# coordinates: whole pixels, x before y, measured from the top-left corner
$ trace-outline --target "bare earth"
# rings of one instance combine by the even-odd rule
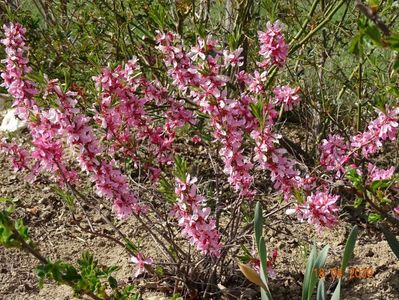
[[[52,194],[48,183],[37,183],[30,185],[24,181],[23,177],[13,173],[8,162],[4,156],[0,156],[0,196],[13,199],[18,207],[14,215],[22,218],[29,227],[32,239],[39,245],[41,251],[53,260],[60,259],[70,262],[76,262],[82,251],[89,250],[93,252],[102,264],[120,266],[116,274],[118,281],[122,283],[133,280],[134,266],[129,263],[129,257],[122,247],[116,245],[108,240],[81,232],[60,199]],[[313,237],[317,238],[319,249],[328,243],[332,246],[328,257],[326,269],[338,267],[343,250],[346,237],[353,225],[347,222],[347,216],[343,214],[341,224],[335,228],[318,236],[308,224],[301,224],[282,212],[273,218],[265,229],[268,240],[268,249],[278,247],[278,257],[276,263],[276,277],[271,282],[271,289],[274,299],[300,299],[301,284],[305,267],[305,258],[304,249],[308,249]],[[367,299],[390,300],[399,299],[399,263],[380,234],[363,227],[355,249],[355,254],[348,267],[370,267],[375,271],[371,279],[355,279],[349,280],[347,276],[343,279],[343,292],[341,299]],[[39,300],[60,300],[75,299],[72,290],[68,287],[47,283],[40,290],[33,268],[38,263],[34,258],[16,250],[0,248],[0,299],[20,300],[24,299]],[[144,278],[139,278],[135,282],[143,292],[143,299],[167,299],[157,295],[162,295],[162,282],[149,282]],[[241,299],[257,299],[256,288],[245,282],[245,286],[237,288],[227,286],[231,291],[241,293]],[[130,220],[121,225],[130,238],[134,238],[141,230]],[[330,287],[332,291],[338,281],[333,281],[331,275],[327,275],[326,287]],[[93,224],[107,231],[107,227],[99,217]],[[150,252],[155,254],[157,250],[154,246],[146,245]],[[1,203],[0,208],[5,206]]]

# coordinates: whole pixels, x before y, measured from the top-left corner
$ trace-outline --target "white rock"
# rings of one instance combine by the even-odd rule
[[[1,124],[0,127],[0,131],[7,132],[14,132],[21,129],[26,128],[26,122],[23,121],[19,119],[15,116],[15,109],[8,109],[5,114]]]

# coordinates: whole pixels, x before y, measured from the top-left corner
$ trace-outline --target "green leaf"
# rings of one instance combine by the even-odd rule
[[[178,156],[176,156],[175,159],[175,166],[174,175],[183,181],[187,180],[186,179],[188,167],[187,162],[182,157]]]
[[[134,253],[138,251],[139,249],[138,250],[138,246],[135,245],[131,240],[127,239],[125,239],[125,247],[129,250]]]
[[[358,189],[362,189],[363,183],[362,176],[358,174],[356,169],[354,168],[348,167],[345,174],[346,178],[347,178],[350,180],[354,187],[355,187]]]
[[[108,278],[108,282],[110,286],[112,289],[116,289],[118,285],[117,282],[117,281],[114,277],[110,276]]]
[[[351,231],[346,242],[345,246],[344,253],[341,264],[342,275],[346,274],[345,273],[345,271],[348,265],[349,260],[351,257],[353,253],[357,238],[358,234],[358,227],[356,226],[354,226]]]
[[[331,300],[340,300],[340,296],[341,284],[341,279],[339,279],[338,283],[334,292],[331,298]]]
[[[354,202],[354,208],[358,208],[363,202],[364,199],[360,197],[356,197],[355,201]]]
[[[387,179],[385,180],[378,180],[374,181],[370,184],[370,188],[371,188],[373,192],[375,192],[380,189],[384,189],[388,187],[392,182],[391,180]]]
[[[368,216],[368,222],[371,223],[375,223],[383,219],[383,217],[378,213],[370,213]]]
[[[323,268],[327,257],[330,246],[326,245],[318,254],[313,266],[308,287],[308,298],[306,299],[310,300],[312,296],[314,290],[316,286],[317,280],[319,279],[318,277],[313,270],[316,268],[317,269]]]
[[[399,33],[395,34],[391,34],[387,40],[391,49],[394,50],[399,50]]]
[[[263,127],[264,125],[265,120],[264,119],[264,105],[262,99],[260,99],[255,103],[250,104],[250,108],[252,113],[258,121],[260,125],[260,127]]]
[[[261,279],[264,280],[264,281],[266,285],[268,280],[267,267],[267,251],[265,242],[263,236],[262,236],[259,241],[259,253],[261,268]]]
[[[357,34],[352,40],[349,47],[348,51],[350,54],[359,55],[361,50],[361,44],[362,38],[361,34]]]
[[[72,193],[71,193],[68,191],[66,191],[56,186],[52,188],[58,196],[63,200],[68,207],[69,209],[74,210],[75,208],[75,198]]]
[[[325,282],[324,278],[323,278],[319,280],[317,291],[317,300],[324,300],[326,299]]]
[[[366,35],[376,44],[379,46],[381,46],[381,35],[379,31],[377,26],[373,24],[372,25],[368,25],[365,31]]]
[[[168,202],[172,203],[176,203],[177,199],[176,195],[174,191],[174,186],[170,183],[169,179],[165,178],[161,178],[159,182],[159,190],[161,194],[165,197]]]
[[[399,259],[399,242],[394,234],[384,226],[381,226],[381,229],[391,249],[398,259]]]
[[[263,282],[268,289],[268,276],[267,271],[268,273],[267,264],[267,254],[266,245],[263,236],[261,236],[259,240],[259,246],[260,266],[260,277]],[[271,300],[272,298],[269,290],[267,290],[261,289],[261,296],[262,300]]]
[[[259,242],[262,235],[263,227],[263,223],[262,208],[260,202],[257,202],[256,205],[255,210],[254,223],[254,227],[256,244],[259,252]]]
[[[165,272],[163,267],[161,266],[156,266],[154,269],[155,273],[159,276],[164,276]]]
[[[314,271],[314,266],[316,261],[317,255],[317,249],[315,244],[313,244],[311,252],[308,258],[307,265],[305,271],[303,286],[302,293],[302,300],[307,300],[310,298],[309,293],[310,292],[309,288],[312,276],[315,276]]]

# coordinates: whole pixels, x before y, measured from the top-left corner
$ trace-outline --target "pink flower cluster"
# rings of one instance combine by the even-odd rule
[[[15,172],[20,171],[26,169],[30,163],[31,159],[32,159],[30,153],[19,144],[15,142],[10,142],[8,143],[5,139],[1,141],[0,142],[0,151],[5,153],[9,156],[10,156],[13,167]]]
[[[275,122],[278,116],[278,114],[273,104],[264,107],[263,115],[266,116],[266,120],[263,126],[263,130],[260,125],[250,133],[255,143],[254,152],[254,161],[257,162],[257,166],[262,170],[266,170],[270,172],[270,178],[273,183],[273,187],[277,190],[283,193],[285,200],[289,200],[292,195],[292,190],[302,186],[302,180],[299,173],[296,169],[296,162],[288,157],[286,149],[279,147],[278,143],[281,137],[282,136],[273,132]]]
[[[77,179],[77,172],[66,167],[63,140],[65,136],[68,145],[74,148],[78,147],[78,161],[82,169],[92,175],[92,179],[95,183],[98,195],[110,198],[113,202],[113,206],[119,218],[125,217],[134,212],[139,213],[143,208],[138,202],[137,198],[130,190],[127,177],[114,167],[112,163],[100,159],[102,152],[100,145],[89,124],[89,119],[81,113],[77,106],[76,93],[70,92],[63,93],[56,80],[49,81],[44,97],[55,96],[59,109],[51,108],[47,110],[39,108],[35,105],[33,96],[38,91],[30,92],[34,85],[30,81],[21,79],[23,75],[30,71],[27,58],[23,56],[26,49],[24,35],[25,31],[20,24],[5,26],[6,39],[1,41],[8,47],[6,63],[6,69],[2,76],[5,80],[5,86],[16,101],[17,109],[26,119],[30,110],[33,115],[32,120],[28,120],[28,125],[32,138],[33,149],[30,154],[14,143],[8,144],[2,143],[2,150],[14,155],[13,162],[14,167],[18,169],[25,168],[30,170],[32,181],[39,172],[47,171],[61,184],[74,184]],[[12,73],[12,83],[8,81]]]
[[[65,181],[75,181],[77,177],[77,173],[72,170],[69,170],[63,162],[63,148],[61,142],[57,140],[56,133],[59,125],[51,123],[51,119],[57,117],[57,113],[53,108],[46,111],[37,107],[34,97],[38,92],[31,81],[23,78],[26,74],[32,71],[28,65],[29,61],[24,55],[27,50],[25,42],[25,36],[26,30],[18,23],[12,24],[4,25],[5,37],[1,42],[6,46],[6,51],[7,57],[3,62],[7,63],[4,71],[1,75],[4,80],[3,85],[14,99],[14,106],[19,117],[28,121],[28,127],[31,133],[33,149],[29,156],[31,160],[19,160],[19,168],[23,167],[30,170],[28,180],[33,181],[39,172],[45,171],[49,172],[53,178],[61,184],[65,184]],[[27,118],[31,112],[34,116],[31,121]],[[16,150],[15,144],[11,144],[8,148]],[[29,163],[33,164],[23,166],[22,163]],[[24,158],[28,157],[28,153],[24,153]],[[3,150],[8,147],[2,146]]]
[[[220,234],[217,230],[215,220],[210,218],[210,208],[205,206],[205,198],[202,196],[197,194],[196,178],[190,178],[190,175],[187,175],[185,180],[176,177],[176,183],[175,192],[177,196],[177,203],[173,210],[173,215],[178,219],[179,226],[183,227],[183,234],[204,254],[209,254],[216,257],[220,256],[220,252],[222,245],[220,242]]]
[[[339,176],[345,172],[344,165],[348,162],[349,158],[348,153],[349,145],[344,138],[336,134],[334,135],[329,135],[327,139],[322,140],[321,147],[320,145],[321,153],[320,164],[324,167],[329,171],[333,171],[337,172],[337,176]]]
[[[341,177],[345,172],[345,167],[351,163],[352,168],[355,168],[357,173],[363,176],[367,176],[367,184],[371,184],[373,181],[390,179],[394,176],[395,170],[395,166],[388,169],[381,169],[369,161],[366,171],[362,173],[362,169],[357,164],[356,160],[370,160],[370,156],[377,153],[386,141],[393,141],[397,139],[398,130],[399,108],[389,109],[387,106],[384,111],[376,109],[378,115],[377,118],[369,123],[366,130],[354,136],[350,137],[350,143],[337,134],[328,136],[328,138],[323,140],[320,147],[321,153],[320,164],[328,171],[333,171],[336,178]]]
[[[98,196],[107,198],[113,201],[113,208],[119,218],[124,218],[134,213],[140,213],[144,208],[138,201],[137,197],[130,189],[127,178],[120,170],[115,167],[115,162],[102,159],[102,150],[98,140],[89,124],[89,119],[82,114],[76,106],[77,102],[75,98],[78,94],[68,91],[65,94],[57,84],[57,81],[50,81],[48,85],[47,93],[56,96],[56,101],[61,109],[58,118],[53,118],[52,121],[59,125],[59,135],[67,137],[67,143],[73,148],[78,150],[78,161],[82,170],[91,175],[92,180],[95,184]]]
[[[106,137],[111,143],[110,151],[113,153],[117,151],[139,161],[137,146],[140,145],[140,151],[147,150],[146,158],[153,158],[152,164],[148,163],[144,166],[150,171],[154,180],[158,179],[161,172],[160,166],[172,164],[173,145],[175,134],[174,130],[187,124],[195,124],[195,117],[191,111],[185,108],[183,99],[179,101],[168,95],[168,91],[157,82],[150,82],[144,77],[140,75],[136,58],[127,62],[124,67],[120,65],[113,70],[107,68],[103,69],[102,74],[93,78],[97,87],[101,92],[99,110],[96,115],[96,119],[106,131]],[[163,113],[167,120],[166,124],[159,125],[145,110],[145,106],[153,102],[157,105],[166,105],[170,107]]]
[[[226,85],[229,80],[226,76],[221,75],[223,70],[231,65],[239,65],[242,59],[238,56],[242,52],[241,48],[231,53],[226,50],[220,52],[218,43],[211,38],[198,40],[198,44],[188,52],[176,43],[177,36],[171,33],[163,34],[159,33],[157,39],[159,44],[158,48],[165,56],[164,62],[168,68],[168,73],[173,79],[173,83],[178,87],[182,94],[189,96],[197,103],[201,111],[209,116],[214,132],[215,139],[221,143],[220,156],[224,163],[224,171],[228,176],[228,181],[241,196],[250,198],[256,193],[252,187],[254,179],[251,171],[255,166],[244,152],[246,141],[243,135],[248,134],[254,138],[256,143],[255,153],[255,161],[259,163],[263,169],[269,170],[272,174],[272,179],[277,189],[281,190],[288,195],[290,189],[295,183],[291,179],[299,173],[293,169],[294,162],[286,157],[286,151],[281,148],[277,149],[274,145],[278,140],[277,135],[271,132],[275,119],[278,115],[273,105],[284,105],[285,110],[289,110],[299,103],[298,89],[292,89],[286,86],[275,88],[275,101],[266,106],[265,111],[268,121],[267,128],[261,127],[251,112],[250,106],[255,102],[254,97],[243,93],[235,99],[231,99],[227,96]],[[261,34],[262,48],[261,54],[267,57],[271,64],[284,65],[288,49],[281,31],[281,23],[269,24],[267,33]],[[260,73],[255,71],[253,75],[242,71],[236,75],[238,80],[247,85],[249,91],[255,94],[265,94],[264,83],[266,72]],[[270,140],[264,140],[267,136],[271,136]],[[272,149],[270,153],[265,150]]]
[[[283,106],[285,111],[289,111],[293,109],[294,106],[298,105],[301,99],[300,98],[298,94],[299,92],[299,88],[294,89],[288,86],[279,86],[274,89],[273,92],[275,96],[275,104],[277,105],[281,105]]]
[[[351,143],[346,142],[344,138],[338,135],[331,135],[326,139],[323,140],[320,148],[321,152],[321,156],[320,163],[329,171],[335,171],[337,177],[344,173],[344,166],[349,163],[351,158],[356,158],[359,149],[362,156],[367,159],[374,154],[382,147],[384,142],[388,140],[396,140],[398,131],[399,107],[392,109],[386,108],[384,112],[376,109],[378,116],[375,120],[371,121],[365,131],[351,137]],[[393,167],[388,170],[381,170],[372,164],[368,164],[368,176],[370,181],[389,178],[393,176],[395,168]]]
[[[4,85],[15,98],[18,109],[26,118],[30,110],[33,117],[29,125],[32,136],[33,149],[31,154],[24,152],[14,145],[2,146],[6,151],[19,154],[13,165],[18,169],[23,168],[25,162],[32,158],[36,161],[30,169],[34,173],[45,170],[57,176],[60,183],[74,183],[77,179],[77,171],[66,169],[64,149],[66,144],[75,150],[78,163],[81,169],[89,174],[99,196],[109,198],[118,216],[122,218],[134,213],[139,213],[145,208],[130,189],[127,177],[122,173],[113,157],[126,156],[143,165],[152,180],[156,182],[164,168],[172,164],[176,129],[197,122],[195,114],[187,106],[188,102],[208,117],[216,141],[220,143],[219,153],[224,165],[223,169],[232,187],[243,197],[251,198],[255,195],[253,170],[257,168],[268,171],[274,188],[283,194],[286,200],[292,198],[293,192],[299,189],[308,192],[306,203],[296,210],[301,218],[319,226],[329,226],[334,222],[327,214],[334,215],[335,205],[326,202],[323,192],[314,193],[316,178],[305,174],[302,178],[297,168],[297,162],[289,158],[287,150],[279,146],[280,135],[275,131],[279,105],[286,111],[291,110],[300,103],[299,89],[282,85],[273,89],[272,97],[266,89],[267,69],[273,65],[281,66],[285,64],[288,51],[279,21],[267,24],[267,32],[259,32],[260,52],[264,59],[260,66],[265,69],[260,72],[247,73],[237,69],[243,64],[242,49],[231,51],[225,50],[211,37],[204,39],[199,38],[196,45],[187,50],[179,44],[178,37],[172,33],[157,33],[157,48],[164,56],[164,61],[173,84],[177,87],[177,91],[165,87],[155,78],[149,78],[143,75],[135,58],[113,69],[104,68],[99,76],[93,78],[100,93],[99,101],[95,108],[95,120],[105,132],[105,142],[101,144],[91,125],[92,119],[82,113],[77,104],[82,98],[76,93],[71,91],[63,92],[56,81],[49,81],[43,97],[55,98],[58,108],[40,109],[36,107],[33,96],[38,93],[31,82],[22,78],[30,71],[27,59],[22,55],[26,49],[24,35],[25,31],[19,24],[6,27],[6,38],[3,42],[7,48],[6,70],[3,74]],[[201,252],[219,256],[221,246],[215,222],[209,218],[210,210],[204,207],[204,199],[197,194],[195,180],[187,176],[185,181],[177,180],[176,194],[180,197],[175,212],[183,231]],[[350,146],[339,136],[335,135],[322,143],[322,165],[330,171],[341,172],[354,143]],[[370,124],[368,130],[379,142],[394,138],[397,132],[397,111],[389,111]],[[261,116],[253,114],[253,107],[259,105],[259,99],[269,99],[261,103]],[[239,82],[241,93],[231,93],[229,85]],[[387,177],[391,170],[375,172],[375,178]],[[371,146],[372,142],[360,142],[362,148]],[[236,70],[235,76],[228,77],[223,74]],[[192,141],[196,143],[201,140],[195,136]],[[358,140],[367,139],[360,135]],[[156,118],[151,112],[156,110]]]
[[[310,224],[314,224],[319,231],[325,227],[330,227],[334,225],[337,221],[337,215],[338,211],[337,202],[340,197],[336,195],[332,195],[325,191],[318,191],[307,196],[305,203],[301,204],[296,204],[294,209],[287,210],[287,214],[296,213],[300,221],[306,221]]]
[[[31,72],[31,68],[28,66],[29,60],[23,55],[27,50],[25,35],[26,31],[19,23],[12,23],[7,26],[6,24],[3,25],[3,29],[6,37],[0,41],[4,45],[6,46],[6,58],[0,62],[7,64],[5,70],[1,75],[3,82],[1,86],[5,87],[10,95],[14,98],[14,105],[16,108],[16,112],[21,119],[26,120],[29,114],[29,111],[37,108],[36,104],[32,97],[37,94],[37,90],[31,81],[24,79],[25,75]]]
[[[370,182],[371,182],[379,180],[386,180],[392,178],[392,175],[393,177],[395,171],[395,167],[391,167],[388,169],[381,169],[376,166],[373,164],[369,163],[368,166],[367,171],[368,169],[368,178]]]
[[[269,22],[267,24],[267,32],[258,31],[258,37],[260,45],[260,49],[259,54],[264,57],[264,61],[258,64],[261,67],[266,69],[273,65],[281,67],[285,65],[288,52],[288,46],[285,42],[285,38],[282,32],[284,26],[278,21],[273,23]]]
[[[196,104],[200,107],[200,111],[209,115],[211,124],[214,130],[214,136],[221,144],[220,155],[224,162],[224,171],[228,176],[229,183],[244,197],[253,197],[254,191],[251,187],[254,177],[249,173],[253,166],[248,157],[243,154],[242,146],[244,139],[244,133],[249,131],[255,124],[249,109],[252,98],[243,96],[238,99],[229,99],[224,89],[228,80],[227,76],[221,75],[222,69],[234,64],[240,64],[241,59],[239,58],[240,50],[230,54],[226,50],[222,52],[218,50],[219,46],[216,41],[209,37],[207,40],[199,39],[197,46],[192,47],[188,53],[180,46],[175,44],[176,36],[172,33],[159,33],[157,37],[158,44],[157,48],[165,55],[164,61],[168,69],[168,73],[182,94],[190,96]]]
[[[386,108],[385,112],[380,110],[376,109],[378,116],[376,119],[369,123],[367,130],[351,138],[351,147],[354,149],[361,149],[362,155],[367,158],[371,155],[376,153],[382,146],[384,141],[389,140],[394,141],[397,137],[398,129],[399,107],[398,107],[391,110]]]

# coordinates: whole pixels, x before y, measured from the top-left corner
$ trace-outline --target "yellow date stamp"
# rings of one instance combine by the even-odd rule
[[[358,267],[349,267],[349,271],[348,278],[349,280],[358,279],[363,279],[372,278],[374,274],[374,269],[371,267],[366,267],[362,268]],[[317,276],[321,279],[326,277],[329,276],[334,280],[337,278],[341,278],[345,275],[340,267],[335,267],[333,268],[314,268],[313,271],[316,275]]]

